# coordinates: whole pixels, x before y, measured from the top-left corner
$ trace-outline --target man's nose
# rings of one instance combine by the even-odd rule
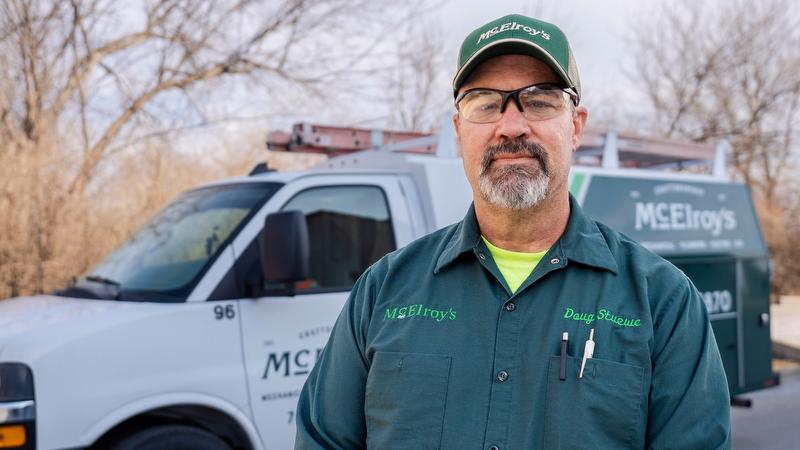
[[[505,109],[497,123],[496,130],[497,137],[505,139],[515,139],[523,136],[527,137],[530,130],[529,122],[523,115],[515,101],[510,98]]]

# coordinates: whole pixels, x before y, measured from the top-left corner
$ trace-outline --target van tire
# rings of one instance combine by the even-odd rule
[[[183,425],[165,425],[145,429],[128,436],[112,447],[113,450],[231,450],[231,447],[218,437],[202,429]]]

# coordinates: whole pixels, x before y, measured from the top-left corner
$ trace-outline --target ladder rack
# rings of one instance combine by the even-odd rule
[[[412,132],[404,132],[311,124],[307,122],[301,122],[294,125],[291,132],[274,131],[269,133],[267,143],[268,150],[308,153],[322,153],[331,157],[363,150],[381,148],[392,146],[394,150],[401,150],[393,147],[414,140],[413,145],[402,148],[402,151],[417,153],[435,153],[435,135]]]
[[[706,173],[716,178],[727,179],[726,163],[727,143],[722,140],[716,145],[671,139],[648,137],[630,133],[620,133],[614,130],[600,130],[595,129],[585,131],[581,145],[572,157],[575,165],[601,167],[610,169],[629,168]],[[333,157],[366,150],[427,154],[449,157],[457,156],[451,119],[447,118],[439,134],[431,134],[321,125],[305,122],[294,124],[291,133],[275,131],[269,133],[267,144],[269,150],[306,153],[321,153]]]

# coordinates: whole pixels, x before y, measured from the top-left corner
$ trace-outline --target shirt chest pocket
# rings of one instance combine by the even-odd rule
[[[443,421],[451,360],[451,356],[410,353],[384,352],[375,352],[369,372],[366,387],[365,409],[367,426],[367,448],[384,449],[439,449],[441,442]]]
[[[551,357],[549,364],[545,408],[544,449],[624,448],[641,448],[646,424],[644,412],[644,371],[642,367],[594,358],[587,361],[583,377],[579,379],[581,358],[568,357],[566,363],[566,380],[559,379],[560,357]]]

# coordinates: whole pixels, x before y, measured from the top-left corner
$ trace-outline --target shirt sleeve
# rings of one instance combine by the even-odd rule
[[[368,372],[368,361],[366,357],[366,333],[371,312],[371,299],[373,291],[368,280],[369,268],[356,283],[334,326],[327,344],[300,393],[296,418],[297,426],[295,449],[360,449],[366,447],[366,429],[364,409],[366,380]]]
[[[652,372],[646,440],[648,449],[731,449],[730,400],[726,377],[711,325],[701,295],[688,279],[684,277],[679,286],[655,315]]]

